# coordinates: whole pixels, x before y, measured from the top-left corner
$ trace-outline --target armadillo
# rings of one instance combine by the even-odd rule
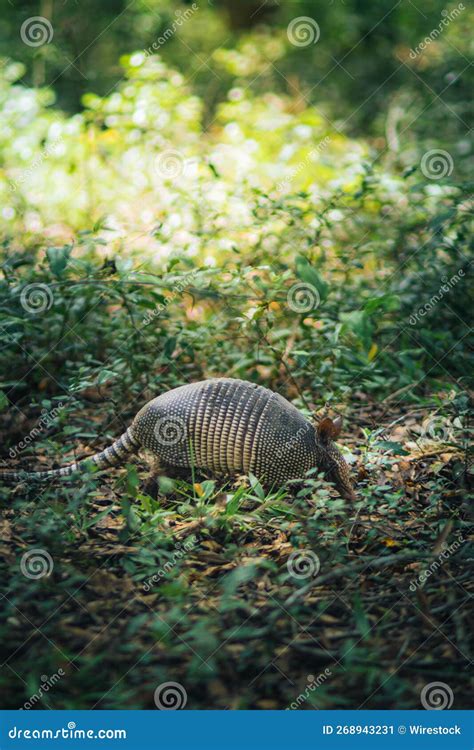
[[[85,470],[93,466],[103,469],[123,464],[128,456],[143,447],[159,458],[163,466],[207,469],[216,474],[234,475],[252,473],[267,487],[280,486],[290,480],[302,479],[308,470],[318,468],[334,483],[342,496],[347,499],[354,499],[348,466],[333,442],[341,430],[340,418],[333,420],[326,417],[315,426],[299,412],[297,408],[279,394],[255,383],[233,378],[213,378],[175,388],[151,400],[138,412],[131,425],[114,443],[101,452],[59,469],[37,472],[0,472],[0,478],[7,480],[41,480]]]

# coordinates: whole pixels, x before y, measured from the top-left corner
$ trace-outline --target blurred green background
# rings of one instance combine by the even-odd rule
[[[158,49],[167,65],[178,68],[205,102],[204,121],[212,117],[218,103],[226,99],[230,86],[248,87],[253,94],[270,90],[301,97],[304,102],[324,106],[331,118],[344,118],[349,133],[384,137],[388,107],[396,110],[391,115],[398,121],[425,109],[425,116],[416,120],[412,133],[438,139],[442,125],[444,139],[451,142],[464,133],[462,120],[468,126],[468,104],[470,98],[469,66],[471,47],[472,10],[458,2],[448,5],[441,0],[426,0],[416,3],[403,0],[376,0],[368,5],[360,0],[337,0],[321,2],[314,0],[203,0],[195,5],[199,9]],[[150,47],[193,3],[161,0],[98,3],[91,0],[82,1],[2,2],[0,54],[24,61],[27,67],[21,80],[27,85],[52,86],[58,106],[72,113],[81,109],[83,94],[93,91],[103,97],[116,87],[123,74],[119,64],[119,56]],[[20,39],[19,30],[23,21],[32,16],[47,17],[54,27],[54,37],[48,45],[27,49]],[[320,29],[320,40],[303,48],[288,44],[286,29],[291,19],[304,16],[316,19]],[[455,8],[460,12],[417,60],[410,59],[410,53]]]

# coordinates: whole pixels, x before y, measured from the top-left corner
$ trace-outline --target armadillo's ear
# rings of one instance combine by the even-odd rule
[[[319,423],[317,427],[317,434],[321,442],[327,442],[330,440],[334,440],[340,433],[342,425],[342,417],[337,417],[334,421],[328,417],[324,417]]]
[[[333,421],[334,430],[333,439],[337,438],[341,432],[343,421],[341,416],[337,416]]]

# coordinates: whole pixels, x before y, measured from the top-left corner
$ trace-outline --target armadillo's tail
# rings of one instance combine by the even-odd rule
[[[95,465],[99,470],[119,465],[123,463],[129,455],[133,454],[140,448],[140,444],[134,435],[132,428],[128,428],[126,432],[111,445],[103,451],[59,469],[37,472],[27,472],[23,471],[7,472],[0,471],[0,480],[12,481],[23,480],[39,481],[54,477],[66,476],[76,472],[86,471]]]

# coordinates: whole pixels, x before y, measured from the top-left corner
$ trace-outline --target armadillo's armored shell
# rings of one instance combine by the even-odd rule
[[[157,455],[165,462],[173,466],[207,468],[217,473],[251,473],[267,483],[282,483],[290,479],[302,478],[305,472],[316,465],[316,438],[314,428],[295,407],[279,395],[259,385],[238,379],[218,378],[182,386],[168,392],[149,402],[137,415],[133,424],[133,432],[143,446]]]

